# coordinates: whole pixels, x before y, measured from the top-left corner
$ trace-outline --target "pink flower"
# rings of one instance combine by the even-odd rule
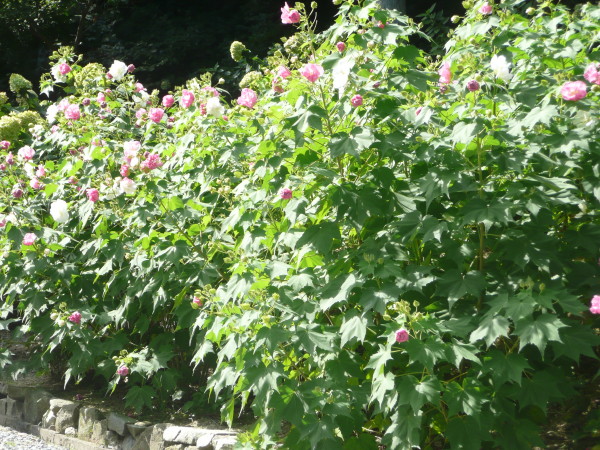
[[[22,197],[23,195],[23,190],[19,188],[15,188],[11,193],[12,196],[17,199]]]
[[[148,116],[153,122],[158,123],[162,120],[164,114],[164,110],[161,108],[151,108],[148,113]]]
[[[292,190],[288,188],[284,188],[280,190],[279,194],[280,198],[285,199],[291,199],[292,197]]]
[[[309,63],[299,70],[301,74],[309,81],[314,83],[319,77],[323,75],[324,71],[322,66],[317,64]]]
[[[584,77],[588,82],[593,84],[600,85],[600,73],[597,69],[596,64],[591,64],[585,69],[584,73]]]
[[[381,22],[383,21],[378,21],[377,23],[377,27],[381,28],[382,30],[385,26],[385,23]]]
[[[2,163],[0,163],[0,169],[1,171],[5,171],[7,168],[6,164]]]
[[[40,165],[39,165],[35,173],[35,174],[37,177],[42,178],[46,176],[46,171],[44,166]]]
[[[242,106],[245,106],[252,109],[257,102],[258,98],[256,92],[251,89],[247,88],[243,88],[240,96],[237,100],[237,103]]]
[[[180,105],[184,108],[189,108],[193,103],[195,99],[195,98],[194,94],[190,91],[184,89],[182,92],[182,96],[180,101]]]
[[[398,330],[397,330],[395,334],[395,338],[396,342],[401,343],[405,342],[409,340],[409,334],[407,330],[403,328]]]
[[[136,81],[134,92],[138,93],[142,91],[146,91],[146,88],[141,83],[137,82]]]
[[[145,172],[148,172],[154,169],[161,167],[163,164],[162,159],[161,161],[160,155],[153,153],[152,154],[148,154],[146,158],[140,165],[140,169]]]
[[[147,112],[147,110],[143,108],[140,108],[140,109],[136,111],[135,115],[137,119],[142,119],[143,117]]]
[[[438,72],[439,76],[440,76],[439,81],[439,83],[446,84],[450,84],[450,83],[452,79],[452,75],[450,67],[450,65],[448,62],[444,62]]]
[[[477,80],[471,80],[467,82],[467,89],[472,92],[480,89],[480,85]]]
[[[600,295],[594,295],[591,301],[590,309],[589,309],[592,314],[600,314]]]
[[[138,141],[127,141],[123,143],[124,151],[124,155],[127,160],[131,160],[132,158],[136,157],[141,148],[141,143]]]
[[[346,48],[346,44],[343,42],[338,42],[336,45],[337,50],[340,52],[344,52]]]
[[[83,106],[87,106],[90,105],[91,101],[90,99],[86,97],[87,98],[82,99],[82,104]]]
[[[129,373],[129,369],[126,365],[122,364],[117,369],[117,374],[120,376],[127,376]]]
[[[202,88],[202,91],[206,91],[212,94],[213,97],[219,97],[220,95],[219,91],[215,88],[211,86],[207,86]]]
[[[3,140],[4,141],[0,141],[0,148],[7,151],[11,144],[9,141]]]
[[[6,163],[9,165],[13,165],[14,163],[14,157],[12,153],[13,152],[9,152],[6,157]]]
[[[31,188],[37,190],[41,189],[43,186],[41,182],[40,182],[38,178],[33,178],[32,180],[31,178],[30,184],[29,182]]]
[[[63,112],[68,108],[70,104],[68,100],[69,99],[64,99],[60,101],[57,107],[58,107],[59,111]]]
[[[358,95],[353,96],[350,101],[352,106],[355,107],[361,106],[363,103],[363,98],[361,95],[357,94]]]
[[[81,317],[81,313],[77,312],[73,312],[68,318],[69,321],[76,324],[80,324],[82,316]]]
[[[77,183],[77,179],[73,176],[71,176],[70,178],[69,176],[68,183],[71,184],[75,184]]]
[[[489,15],[492,13],[493,9],[491,5],[487,2],[486,2],[479,8],[478,12],[484,15]]]
[[[79,108],[79,106],[77,105],[72,104],[67,107],[64,113],[66,118],[70,120],[79,120],[81,115]]]
[[[135,68],[134,64],[129,64],[127,68],[128,73],[131,73],[135,70],[136,66]]]
[[[286,1],[284,5],[285,6],[281,8],[281,19],[283,24],[291,24],[298,23],[300,20],[300,14],[297,10],[291,9],[291,11]]]
[[[70,72],[71,72],[72,69],[71,68],[68,64],[64,63],[60,63],[58,66],[58,70],[61,75],[65,75]]]
[[[197,307],[203,306],[202,305],[203,303],[202,299],[196,296],[194,296],[192,302]]]
[[[126,164],[122,164],[119,171],[121,176],[124,177],[128,177],[128,176],[130,173],[130,167]]]
[[[29,246],[33,245],[33,244],[37,238],[37,236],[33,233],[28,233],[24,235],[22,243],[23,243],[23,245]]]
[[[175,100],[173,95],[165,95],[162,100],[162,104],[165,108],[169,108],[170,107],[174,104]]]
[[[104,93],[101,92],[97,94],[97,102],[100,103],[104,102],[106,101],[106,97]]]
[[[291,76],[291,72],[287,67],[283,66],[279,66],[277,69],[277,75],[282,78],[285,79]]]
[[[89,188],[87,189],[86,190],[86,195],[89,201],[96,203],[99,199],[99,192],[97,189],[93,188]]]
[[[18,156],[22,159],[26,161],[27,161],[31,160],[34,156],[35,154],[35,150],[29,146],[25,146],[18,150]]]
[[[106,78],[110,80],[111,79],[113,78],[112,74],[109,72],[106,73]]]
[[[583,81],[575,81],[573,82],[566,82],[561,88],[560,92],[564,100],[571,101],[577,101],[582,99],[587,96],[586,85]]]

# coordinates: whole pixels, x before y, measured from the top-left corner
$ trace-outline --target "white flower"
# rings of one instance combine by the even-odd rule
[[[135,192],[136,188],[137,187],[135,182],[129,178],[125,177],[120,182],[120,190],[126,194],[132,194]]]
[[[67,80],[67,76],[60,73],[60,69],[59,64],[57,64],[52,67],[51,72],[52,75],[57,82],[64,82]]]
[[[35,173],[36,168],[35,167],[31,162],[28,162],[24,164],[23,168],[25,172],[28,176],[29,178],[33,178]]]
[[[63,223],[67,222],[69,218],[69,214],[67,204],[64,200],[59,200],[53,201],[50,207],[50,213],[54,220],[59,223]]]
[[[333,84],[333,88],[338,90],[340,96],[342,95],[346,85],[347,85],[349,77],[351,70],[354,65],[354,61],[348,59],[344,59],[338,63],[332,71]]]
[[[224,114],[225,110],[223,106],[221,105],[218,97],[212,97],[207,101],[206,106],[206,111],[208,115],[211,115],[216,117],[220,117]]]
[[[110,75],[112,76],[115,81],[118,81],[122,79],[128,72],[128,66],[123,62],[116,60],[115,60],[111,66],[109,70]]]
[[[493,55],[490,62],[490,66],[496,77],[506,81],[510,80],[513,76],[509,73],[510,67],[510,63],[507,62],[506,58],[502,55]]]
[[[49,124],[51,124],[55,122],[56,116],[58,114],[59,110],[58,105],[57,107],[54,103],[47,108],[46,113],[46,117]]]

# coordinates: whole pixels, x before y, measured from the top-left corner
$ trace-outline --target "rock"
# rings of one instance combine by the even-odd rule
[[[147,428],[145,431],[140,434],[136,440],[136,443],[132,449],[133,450],[164,450],[165,446],[164,444],[163,437],[164,430],[168,427],[172,426],[171,424],[167,424],[161,423]]]
[[[184,450],[188,448],[188,446],[187,445],[179,444],[174,444],[176,445],[172,445],[165,447],[165,450]]]
[[[5,398],[1,399],[0,400],[0,415],[5,415],[6,413],[6,407],[7,399]]]
[[[8,385],[4,383],[0,383],[0,395],[6,396],[8,393]]]
[[[58,398],[54,398],[49,401],[49,408],[55,413],[53,414],[57,414],[60,409],[64,406],[71,405],[75,405],[75,402]]]
[[[14,418],[18,419],[22,419],[23,407],[23,403],[11,397],[7,397],[5,400],[5,414]]]
[[[6,394],[11,398],[17,400],[24,400],[27,393],[34,389],[34,388],[9,384],[7,386],[7,392]]]
[[[126,436],[119,448],[119,450],[131,450],[135,444],[136,440],[134,437],[130,436]]]
[[[197,449],[206,450],[212,450],[213,448],[212,441],[215,435],[215,434],[210,432],[206,432],[199,437],[198,438],[196,442],[196,447]]]
[[[53,395],[46,391],[36,389],[27,393],[24,400],[24,406],[23,410],[24,420],[37,426],[41,422],[45,412],[49,409],[49,403]]]
[[[42,418],[42,428],[50,429],[53,430],[55,429],[56,415],[53,411],[52,409],[48,409],[44,414]]]
[[[107,422],[108,421],[105,419],[93,422],[92,435],[90,439],[91,442],[100,445],[106,445],[106,440]]]
[[[73,427],[69,427],[65,429],[64,434],[68,436],[74,436],[77,434],[77,430]]]
[[[107,424],[108,430],[113,431],[120,435],[120,436],[124,436],[127,430],[126,425],[129,423],[134,423],[135,420],[123,415],[111,412],[107,417]]]
[[[117,448],[119,445],[120,441],[119,436],[116,432],[109,430],[108,429],[105,433],[105,439],[106,445],[110,448]]]
[[[85,440],[91,440],[93,432],[94,423],[102,419],[102,413],[98,409],[91,407],[82,407],[80,410],[78,424],[78,438]]]
[[[215,450],[233,450],[237,441],[236,436],[228,435],[223,435],[219,436],[215,436],[212,443]]]
[[[68,404],[61,407],[56,417],[55,430],[59,433],[64,433],[67,428],[71,427],[75,428],[78,422],[79,409],[80,405],[72,402],[69,402],[72,404]]]
[[[177,443],[191,445],[195,445],[199,437],[206,433],[200,428],[189,427],[173,426],[165,429],[163,434],[163,438],[165,442],[173,443]]]
[[[137,422],[133,423],[129,423],[126,425],[129,432],[134,438],[136,438],[144,431],[150,426],[153,425],[149,422]]]

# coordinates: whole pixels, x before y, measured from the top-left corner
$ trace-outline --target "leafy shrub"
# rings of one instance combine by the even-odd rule
[[[600,8],[588,4],[574,12],[548,2],[526,12],[520,0],[506,0],[501,5],[473,6],[448,42],[444,61],[433,61],[409,42],[423,34],[412,20],[368,3],[342,2],[336,25],[315,37],[307,10],[296,4],[300,19],[293,46],[274,54],[250,88],[228,107],[206,77],[192,80],[170,99],[146,92],[122,62],[115,62],[106,76],[84,83],[74,55],[64,54],[57,64],[73,64],[59,81],[71,95],[48,107],[52,130],[35,129],[33,165],[27,149],[2,179],[5,230],[2,236],[3,317],[18,313],[17,333],[28,331],[46,347],[31,360],[42,367],[57,359],[64,362],[65,382],[103,376],[109,389],[127,383],[126,405],[138,409],[184,397],[187,411],[205,404],[204,388],[218,401],[223,419],[232,424],[236,413],[251,405],[258,423],[242,440],[249,447],[282,443],[287,448],[442,448],[528,448],[542,444],[538,428],[550,403],[575,395],[577,368],[583,358],[595,358],[593,347],[599,343],[584,305],[598,290],[600,172],[598,122],[597,30]]]

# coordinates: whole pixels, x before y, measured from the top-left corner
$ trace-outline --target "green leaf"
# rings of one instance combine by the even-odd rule
[[[512,382],[521,385],[523,371],[531,368],[526,358],[520,354],[514,353],[505,354],[493,348],[484,358],[483,366],[482,370],[491,375],[494,381],[495,385],[500,386],[505,383]]]
[[[357,287],[362,285],[364,281],[362,275],[355,272],[352,273],[341,275],[328,284],[321,295],[321,300],[319,306],[322,311],[326,311],[334,305],[341,302],[346,303],[352,290]]]
[[[355,310],[351,310],[345,317],[342,325],[340,329],[340,336],[341,340],[340,344],[342,347],[348,342],[357,342],[362,343],[366,335],[367,327],[369,321],[364,314],[360,314]]]
[[[526,345],[531,344],[538,348],[543,356],[548,341],[553,341],[562,342],[558,330],[567,326],[559,318],[552,314],[543,314],[534,319],[528,318],[516,322],[514,334],[520,337],[519,349],[521,350]]]
[[[382,408],[392,409],[395,406],[398,395],[397,391],[395,388],[394,377],[392,373],[388,372],[382,376],[380,375],[373,378],[372,387],[369,403],[377,402]]]
[[[125,397],[125,406],[129,407],[133,407],[138,414],[142,411],[144,407],[148,408],[152,408],[153,404],[153,400],[157,395],[156,391],[150,386],[147,385],[143,386],[135,386],[129,389]]]
[[[483,439],[485,439],[487,433],[483,434],[480,423],[473,417],[469,416],[454,416],[449,421],[446,430],[446,435],[452,449],[460,449],[469,450],[482,448],[481,443]]]
[[[459,121],[454,127],[451,133],[450,133],[452,141],[455,143],[469,144],[483,129],[483,125],[478,122],[473,122]]]
[[[483,390],[478,381],[472,378],[465,378],[462,385],[454,381],[447,384],[443,396],[443,400],[448,406],[448,415],[453,416],[459,413],[464,413],[473,416],[478,417],[481,411],[482,406],[489,401],[488,394]]]
[[[333,246],[335,241],[340,241],[341,237],[339,225],[333,222],[324,222],[310,226],[303,234],[296,244],[296,248],[301,248],[302,246],[309,245],[322,254],[327,254]]]
[[[472,332],[469,339],[471,343],[474,343],[481,339],[485,340],[487,347],[490,347],[496,340],[499,336],[508,336],[509,328],[510,325],[509,320],[502,316],[497,315],[495,316],[487,315],[481,322],[480,326]]]
[[[454,303],[466,295],[469,294],[476,297],[485,289],[486,284],[484,276],[478,271],[471,271],[464,275],[459,270],[447,270],[444,274],[438,281],[438,286],[436,295],[448,298],[449,308],[453,308]]]
[[[355,127],[350,134],[342,132],[333,135],[329,143],[329,148],[331,153],[331,157],[336,158],[348,154],[353,156],[359,158],[361,151],[371,146],[375,141],[375,137],[373,133],[369,128]]]
[[[273,391],[278,391],[278,379],[285,376],[281,368],[275,365],[275,363],[266,366],[261,363],[258,367],[248,367],[245,374],[258,403],[267,404]]]

